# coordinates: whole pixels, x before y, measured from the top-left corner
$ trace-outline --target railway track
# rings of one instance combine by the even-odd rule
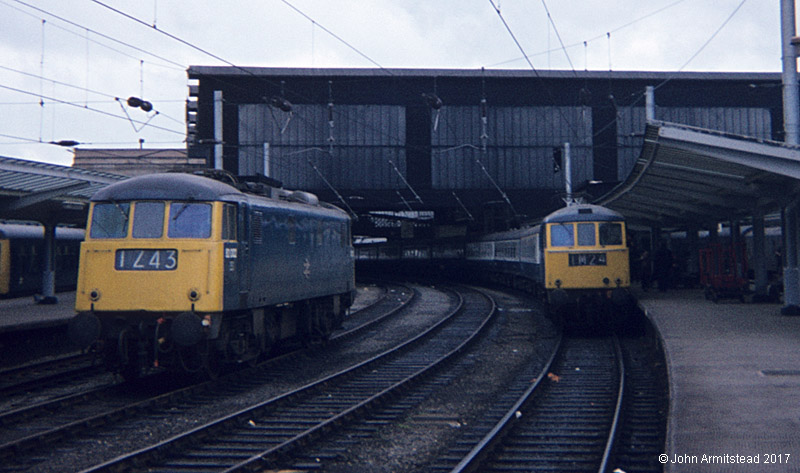
[[[256,448],[258,455],[243,447],[237,434],[231,434],[234,456],[247,452],[253,459],[249,466],[324,470],[329,465],[335,471],[359,471],[347,469],[350,448],[372,439],[409,418],[402,417],[438,390],[457,381],[454,377],[471,368],[461,366],[463,360],[480,354],[456,358],[447,363],[447,369],[434,369],[394,393],[390,393],[366,407],[334,407],[334,398],[359,392],[363,382],[351,389],[326,386],[320,392],[333,397],[322,399],[326,412],[332,409],[344,414],[321,427],[312,427],[309,435],[296,434],[288,424],[281,426],[272,419],[264,423],[253,415],[247,416],[244,409],[256,401],[233,410],[227,405],[227,399],[266,385],[277,385],[270,393],[254,396],[260,400],[280,398],[293,387],[282,380],[292,377],[310,379],[315,373],[299,373],[314,356],[339,361],[342,366],[355,363],[372,341],[384,340],[410,321],[437,309],[442,304],[429,296],[408,301],[409,288],[395,287],[386,290],[380,298],[348,318],[344,328],[319,355],[301,351],[276,361],[271,368],[264,367],[194,389],[173,391],[162,399],[154,398],[150,389],[140,389],[147,397],[141,406],[124,406],[105,416],[105,420],[79,419],[75,428],[68,427],[49,435],[36,435],[11,448],[0,447],[0,471],[112,471],[117,468],[137,470],[129,465],[96,467],[90,466],[113,458],[107,454],[96,455],[93,461],[69,459],[72,451],[81,445],[106,443],[108,438],[125,437],[124,431],[147,431],[154,418],[171,421],[183,419],[190,421],[154,454],[160,458],[172,458],[152,471],[170,471],[181,466],[180,454],[175,448],[184,432],[219,416],[203,418],[194,414],[191,407],[200,404],[220,406],[219,415],[225,412],[238,412],[249,419],[232,422],[242,428],[244,438],[272,432],[295,435],[282,447],[269,454],[262,443]],[[506,443],[510,434],[488,435],[493,429],[500,431],[497,420],[506,417],[506,424],[518,426],[534,417],[544,386],[566,387],[572,373],[555,358],[546,363],[547,351],[541,350],[538,363],[529,363],[502,392],[480,415],[480,420],[462,424],[459,438],[446,454],[431,452],[440,459],[427,464],[426,471],[506,471],[490,469],[507,461],[514,472],[521,468],[544,468],[541,463],[533,467],[526,466],[526,455],[543,460],[541,452],[501,458],[496,452],[514,452]],[[624,386],[615,446],[607,449],[607,472],[618,466],[624,471],[662,471],[656,457],[663,450],[666,412],[662,375],[651,368],[664,360],[653,360],[646,337],[623,337],[621,350],[626,368]],[[579,452],[571,459],[580,466],[575,471],[601,471],[596,463],[599,442],[590,451]],[[190,460],[184,466],[190,471],[199,471],[215,447],[201,447],[200,453],[185,452]],[[30,429],[32,424],[26,416],[5,422],[0,412],[0,444],[4,443],[4,422],[12,430]],[[284,419],[305,417],[301,407],[285,407],[273,414]],[[108,448],[114,453],[149,449],[150,442],[143,441],[135,445]],[[557,408],[562,416],[556,423],[566,425],[563,419],[571,419],[574,425],[586,424],[589,420],[564,414],[566,407]],[[550,457],[569,458],[567,451],[546,444]],[[413,304],[413,317],[392,318],[391,314]],[[576,373],[589,374],[589,364],[578,361]],[[564,463],[551,458],[555,471],[568,471]],[[61,464],[45,465],[66,452]],[[477,457],[464,465],[455,466],[469,455]],[[228,471],[214,463],[208,471]],[[98,404],[96,400],[87,399],[78,403]],[[469,453],[479,444],[483,445],[478,453]],[[56,411],[75,411],[62,405]],[[564,444],[578,443],[565,437]],[[328,442],[318,442],[322,433]],[[134,457],[135,464],[146,460]],[[305,416],[306,428],[312,420]],[[444,417],[449,422],[459,417]],[[427,421],[437,418],[435,412]],[[490,337],[481,337],[489,343]]]
[[[105,369],[96,362],[92,354],[75,353],[65,356],[0,370],[0,398],[5,406],[11,397],[24,393],[26,399],[36,395],[39,391],[44,392],[49,388],[57,385],[62,389],[67,385],[78,385],[84,383],[88,377],[103,374]]]
[[[468,303],[462,303],[446,318],[416,337],[363,363],[199,428],[133,454],[126,455],[87,471],[96,472],[125,470],[154,472],[167,471],[249,471],[279,463],[283,456],[315,439],[339,429],[373,409],[424,381],[427,375],[459,353],[485,328],[495,313],[493,300],[471,290],[463,294]]]
[[[431,471],[446,471],[451,473],[541,471],[566,472],[606,472],[616,468],[626,471],[661,472],[662,468],[657,459],[664,446],[667,401],[662,361],[654,360],[647,337],[638,336],[619,339],[615,336],[604,338],[564,338],[559,349],[545,369],[535,373],[526,370],[510,388],[508,397],[498,401],[495,412],[503,414],[496,423],[490,409],[486,420],[474,428],[432,466]],[[530,375],[533,382],[524,381]]]
[[[226,393],[245,389],[257,382],[266,383],[281,376],[280,365],[307,354],[307,350],[296,349],[285,354],[267,361],[256,369],[243,370],[215,381],[189,385],[184,381],[157,375],[149,377],[134,385],[117,384],[78,390],[66,395],[0,411],[0,459],[14,459],[31,455],[37,455],[41,447],[104,426],[109,426],[146,413],[157,411],[207,393],[225,389]],[[405,308],[415,299],[416,291],[404,286],[392,286],[383,290],[383,294],[368,305],[361,308],[345,321],[343,328],[331,338],[330,345],[337,345],[371,329],[377,330],[380,325]],[[0,466],[0,470],[18,470],[22,466],[13,463],[7,466]]]
[[[73,353],[67,355],[13,366],[0,368],[0,412],[21,408],[53,398],[59,398],[75,391],[77,387],[96,384],[91,378],[102,377],[101,382],[106,385],[117,384],[92,353]],[[373,289],[381,292],[368,305],[361,307],[346,320],[343,331],[347,333],[347,327],[355,327],[362,321],[384,312],[383,306],[393,304],[395,298],[402,295],[403,291],[411,291],[407,287],[392,285]]]
[[[524,394],[504,415],[501,421],[485,435],[451,472],[480,471],[492,472],[515,471],[604,471],[601,466],[607,451],[610,451],[618,412],[621,373],[617,346],[614,340],[607,338],[564,338],[558,353],[546,373],[542,372]]]

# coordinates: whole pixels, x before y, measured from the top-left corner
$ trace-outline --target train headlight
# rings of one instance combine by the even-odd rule
[[[555,282],[555,286],[558,288],[560,288],[562,284],[562,281],[560,279],[556,279]]]
[[[604,285],[608,286],[610,283],[610,281],[608,277],[604,277],[602,281],[604,284]]]
[[[94,290],[90,291],[89,296],[90,300],[94,302],[98,301],[101,297],[101,292],[97,289],[92,289]]]
[[[199,290],[193,288],[189,290],[188,295],[189,300],[194,302],[200,299],[201,295]]]

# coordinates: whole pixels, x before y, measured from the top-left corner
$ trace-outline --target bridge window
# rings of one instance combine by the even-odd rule
[[[595,246],[596,242],[595,237],[595,223],[578,223],[578,246]]]
[[[93,238],[103,239],[120,238],[125,238],[127,235],[130,205],[129,203],[99,203],[94,205],[92,216],[90,235]]]
[[[551,246],[556,247],[574,246],[574,226],[571,224],[554,224],[550,226]]]
[[[170,205],[170,213],[168,235],[171,238],[208,238],[211,234],[211,205],[204,203],[185,203],[175,202]]]
[[[137,202],[134,208],[134,220],[132,230],[132,234],[133,238],[161,238],[163,234],[164,215],[165,205],[163,202]]]
[[[609,245],[623,245],[622,230],[622,225],[619,223],[601,223],[599,227],[599,231],[600,245],[606,246]]]

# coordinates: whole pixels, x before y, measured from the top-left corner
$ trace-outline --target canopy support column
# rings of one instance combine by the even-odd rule
[[[36,298],[36,302],[40,304],[55,304],[59,301],[55,295],[55,264],[56,242],[55,231],[56,233],[56,225],[52,223],[44,223],[44,247],[42,277],[42,291],[41,296]]]

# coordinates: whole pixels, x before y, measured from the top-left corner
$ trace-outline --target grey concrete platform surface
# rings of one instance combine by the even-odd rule
[[[0,333],[64,324],[75,315],[74,309],[75,303],[75,292],[62,292],[56,294],[59,303],[50,305],[44,304],[37,304],[32,296],[0,300]]]
[[[670,416],[668,425],[665,472],[800,472],[800,317],[780,316],[780,304],[748,304],[724,300],[717,304],[705,299],[701,290],[675,290],[663,292],[637,292],[640,305],[659,330],[664,342],[670,379]]]

